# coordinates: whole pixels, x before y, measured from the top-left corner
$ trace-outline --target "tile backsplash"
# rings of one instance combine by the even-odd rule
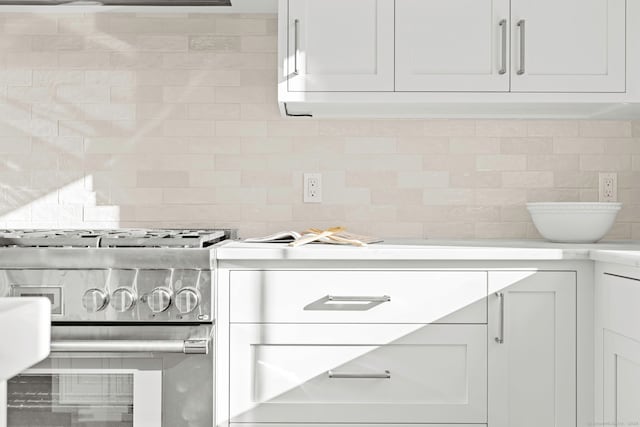
[[[315,226],[345,225],[354,231],[384,236],[450,238],[538,238],[523,204],[529,201],[595,201],[598,197],[598,172],[618,172],[619,198],[625,205],[609,238],[640,239],[640,122],[616,121],[426,120],[339,120],[281,119],[276,103],[276,15],[97,13],[0,13],[0,227],[238,227],[242,236]],[[302,204],[302,173],[322,172],[323,204]]]

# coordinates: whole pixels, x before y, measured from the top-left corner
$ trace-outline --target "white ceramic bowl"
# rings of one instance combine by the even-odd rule
[[[592,243],[602,239],[614,224],[616,217],[622,206],[622,203],[602,202],[551,202],[547,203],[528,203],[527,208],[537,229],[544,238],[553,242],[576,243]]]

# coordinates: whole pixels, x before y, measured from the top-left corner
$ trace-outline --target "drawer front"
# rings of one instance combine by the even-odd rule
[[[230,397],[230,422],[335,423],[487,423],[487,325],[321,325],[273,324],[265,325],[235,324],[231,326]]]
[[[266,271],[231,271],[230,276],[231,323],[446,323],[485,324],[487,319],[487,273],[482,271],[377,271],[365,270],[357,271],[297,270],[270,270]]]

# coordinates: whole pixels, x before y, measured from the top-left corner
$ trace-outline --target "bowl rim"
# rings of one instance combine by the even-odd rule
[[[535,210],[539,209],[544,210],[556,210],[560,211],[583,210],[619,210],[623,207],[621,202],[530,202],[532,203],[526,203],[527,210]]]

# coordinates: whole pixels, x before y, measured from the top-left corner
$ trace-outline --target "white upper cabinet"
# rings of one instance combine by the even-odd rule
[[[511,0],[512,62],[511,90],[515,92],[625,92],[625,0]]]
[[[396,0],[395,28],[396,72],[396,91],[509,91],[509,0]]]
[[[311,92],[316,91],[393,91],[394,61],[393,43],[394,37],[393,19],[394,7],[394,0],[288,0],[288,54],[286,60],[289,91]]]

